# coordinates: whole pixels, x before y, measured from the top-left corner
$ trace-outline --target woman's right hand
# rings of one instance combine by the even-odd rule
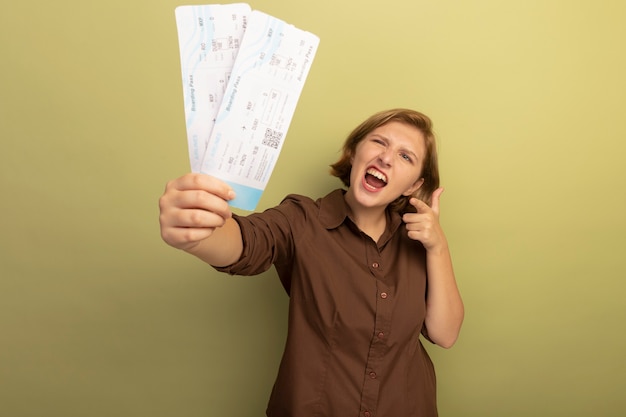
[[[228,202],[236,196],[231,187],[217,178],[202,174],[190,173],[167,183],[165,191],[159,200],[161,237],[168,244],[176,248],[189,251],[213,234],[216,229],[222,227],[232,215]]]

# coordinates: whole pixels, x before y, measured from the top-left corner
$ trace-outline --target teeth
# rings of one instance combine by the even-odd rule
[[[366,171],[366,173],[371,175],[387,183],[387,177],[381,172],[373,168],[371,168]]]

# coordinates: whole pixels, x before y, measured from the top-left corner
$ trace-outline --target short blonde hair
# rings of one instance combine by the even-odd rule
[[[343,146],[342,154],[338,161],[331,165],[331,174],[339,178],[346,186],[350,187],[350,177],[352,166],[351,160],[355,153],[358,144],[370,133],[377,128],[393,121],[401,122],[418,129],[424,136],[426,153],[422,162],[422,171],[420,177],[424,179],[422,186],[412,195],[430,205],[432,193],[439,187],[439,173],[436,143],[431,119],[422,113],[408,109],[398,108],[379,112],[371,116],[354,129],[347,138]],[[392,209],[402,213],[414,209],[408,202],[410,197],[400,196],[389,205]]]

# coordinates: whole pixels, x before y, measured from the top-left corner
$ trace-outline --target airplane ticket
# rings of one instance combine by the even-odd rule
[[[299,98],[319,44],[319,39],[316,35],[299,29],[279,19],[258,11],[252,11],[222,100],[200,168],[200,172],[218,177],[229,184],[235,190],[237,197],[229,203],[233,206],[246,210],[254,210],[268,182],[281,150]]]
[[[190,162],[192,172],[199,172],[202,161],[213,127],[241,42],[251,10],[250,5],[243,3],[221,5],[180,6],[175,9],[179,44],[187,135]]]

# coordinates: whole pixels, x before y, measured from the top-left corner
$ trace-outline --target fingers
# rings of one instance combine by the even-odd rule
[[[226,220],[233,216],[227,201],[233,199],[235,195],[231,187],[219,179],[201,174],[188,174],[182,177],[168,182],[164,193],[159,200],[161,230],[163,239],[172,246],[181,248],[209,237],[215,229],[223,226]]]
[[[167,225],[177,227],[219,227],[223,225],[224,221],[232,216],[228,203],[224,200],[214,195],[199,191],[187,191],[177,193],[173,196],[171,201],[162,206],[162,213],[167,215]]]
[[[231,217],[232,215],[228,202],[220,196],[204,190],[190,189],[192,190],[177,190],[164,194],[162,198],[162,211],[170,209],[183,211],[184,216],[179,217],[180,222],[178,225],[185,227],[204,227],[212,225],[210,221],[215,215],[225,219]]]
[[[181,191],[192,190],[201,190],[217,196],[225,200],[231,200],[236,197],[233,189],[226,183],[214,177],[202,174],[191,173],[169,182],[166,187],[166,192],[172,189]]]
[[[428,212],[430,209],[438,215],[440,208],[440,199],[441,195],[444,191],[444,188],[440,187],[433,192],[431,196],[431,204],[430,206],[425,202],[414,197],[409,200],[409,203],[415,207],[418,213]]]
[[[433,211],[429,209],[425,203],[421,203],[430,211],[419,213],[406,213],[403,218],[409,239],[417,240],[421,242],[427,250],[436,247],[441,240],[441,232],[437,217]]]
[[[410,204],[414,206],[417,212],[415,213],[406,213],[402,216],[408,233],[409,238],[420,241],[428,250],[440,246],[445,240],[438,221],[440,204],[440,197],[444,190],[443,188],[438,188],[433,193],[431,197],[431,206],[416,198],[409,199]]]

